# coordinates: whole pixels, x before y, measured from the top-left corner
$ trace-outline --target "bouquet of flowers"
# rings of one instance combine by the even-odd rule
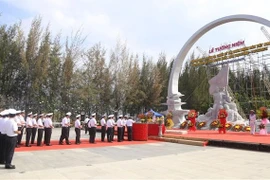
[[[219,127],[219,119],[214,120],[212,123],[211,121],[210,127],[211,129]]]
[[[185,122],[181,123],[180,128],[181,129],[185,129],[188,123],[187,121],[183,121]]]
[[[205,127],[206,123],[207,122],[200,122],[197,124],[197,128],[200,129],[203,127]]]
[[[260,119],[267,118],[268,118],[270,114],[269,113],[266,107],[260,107],[258,111],[257,109],[257,113],[258,117],[262,118]]]
[[[147,117],[142,113],[138,115],[138,117],[141,121],[143,123],[147,122],[146,121],[146,119]]]
[[[232,124],[231,123],[227,123],[225,124],[226,130],[230,130],[232,128]]]
[[[259,129],[264,129],[265,128],[265,124],[260,123],[262,124],[259,125]]]
[[[233,126],[233,130],[237,132],[241,131],[242,129],[243,131],[243,125],[239,124],[237,124]]]
[[[196,118],[197,117],[197,113],[196,110],[190,110],[188,114],[188,119],[192,118]]]
[[[166,118],[166,123],[165,124],[167,128],[172,128],[174,125],[174,123],[172,119],[173,115],[171,111],[169,111],[166,117],[167,119]]]

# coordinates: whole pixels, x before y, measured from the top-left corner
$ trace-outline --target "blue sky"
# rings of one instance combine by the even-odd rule
[[[149,56],[156,58],[160,52],[166,52],[168,59],[176,56],[188,38],[200,28],[206,24],[216,19],[226,16],[236,14],[248,14],[260,16],[270,20],[269,6],[270,8],[270,1],[266,0],[180,0],[88,0],[0,0],[0,11],[2,15],[0,18],[0,24],[12,24],[21,20],[25,33],[28,32],[32,19],[38,15],[42,16],[44,28],[49,22],[51,31],[55,34],[61,31],[64,36],[70,35],[72,31],[76,31],[82,26],[83,32],[87,37],[85,44],[86,47],[90,47],[96,43],[100,42],[106,48],[108,52],[114,47],[118,39],[125,41],[131,53],[144,53]],[[199,46],[206,51],[211,47],[216,47],[226,43],[231,43],[240,40],[245,40],[247,45],[255,44],[261,42],[268,41],[260,30],[261,25],[255,23],[245,22],[238,22],[223,25],[212,30],[205,35],[194,45],[193,50],[198,54],[195,47]]]

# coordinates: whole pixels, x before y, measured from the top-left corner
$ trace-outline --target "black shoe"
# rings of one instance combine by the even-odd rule
[[[15,169],[15,165],[7,165],[6,164],[5,169]]]
[[[71,143],[66,143],[67,145],[71,145]]]
[[[65,145],[63,143],[59,143],[59,145]]]
[[[26,147],[31,147],[31,145],[26,145]]]
[[[46,146],[53,146],[50,144],[46,144]]]
[[[0,164],[2,164],[2,165],[6,163],[3,161],[1,161]]]

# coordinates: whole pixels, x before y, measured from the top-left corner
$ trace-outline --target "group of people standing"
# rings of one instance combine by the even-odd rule
[[[269,122],[268,118],[268,114],[267,109],[261,109],[261,124],[259,126],[260,129],[259,134],[262,135],[267,135],[268,133],[266,127],[266,126]],[[250,132],[253,136],[255,134],[256,130],[257,120],[256,115],[254,110],[250,110],[249,118]]]
[[[135,121],[127,115],[123,116],[124,115],[119,115],[117,121],[115,120],[115,116],[113,115],[109,115],[106,121],[106,115],[103,115],[101,121],[100,119],[101,131],[101,141],[104,142],[106,134],[107,134],[107,142],[111,142],[114,141],[115,127],[117,127],[117,141],[121,143],[124,139],[124,134],[127,127],[128,138],[128,142],[132,140],[132,126]],[[90,135],[89,142],[91,143],[95,143],[96,128],[97,126],[96,118],[96,114],[95,113],[91,115],[91,119],[87,118],[86,118],[84,122],[85,126],[85,132],[86,134],[88,130]]]
[[[115,116],[113,115],[109,115],[106,121],[106,115],[103,115],[100,121],[101,131],[101,141],[105,143],[105,138],[107,133],[107,142],[111,142],[114,141],[115,127],[117,127],[117,141],[121,143],[124,139],[124,134],[127,127],[128,137],[128,141],[132,141],[132,126],[135,121],[126,115],[125,116],[121,115],[118,116],[118,120],[116,122],[115,120]],[[92,113],[90,118],[86,117],[84,121],[85,130],[85,134],[89,133],[89,143],[95,144],[96,134],[98,124],[97,123],[96,117],[96,113]],[[69,133],[71,125],[71,121],[70,117],[72,112],[68,112],[64,118],[62,120],[61,125],[62,127],[61,134],[59,142],[59,145],[64,145],[64,140],[67,145],[71,144],[69,140]],[[74,122],[76,137],[75,144],[80,144],[81,142],[80,138],[81,136],[81,131],[82,127],[81,122],[81,115],[77,115],[76,117],[75,124]]]
[[[36,120],[37,116],[36,114],[29,113],[25,122],[25,112],[13,109],[8,109],[0,112],[0,164],[5,164],[5,169],[15,169],[15,166],[11,164],[13,158],[14,150],[18,146],[23,144],[21,142],[23,133],[26,128],[26,141],[25,146],[30,147],[30,143],[33,144],[35,143],[36,132],[38,132],[37,143],[38,146],[41,146],[44,128],[45,130],[45,144],[49,146],[50,144],[51,130],[53,127],[51,118],[53,114],[51,113],[45,115],[40,113],[38,121]]]
[[[51,146],[50,140],[51,141],[52,128],[54,128],[52,121],[52,119],[53,113],[43,114],[34,114],[31,112],[27,114],[26,121],[25,123],[23,115],[19,118],[20,120],[21,121],[17,121],[18,126],[20,126],[23,128],[23,126],[26,128],[26,139],[25,146],[27,147],[31,147],[31,144],[35,144],[36,134],[37,132],[37,146],[42,146],[42,141],[44,132],[45,130],[44,140],[44,144],[47,146]],[[18,138],[20,141],[19,140],[17,146],[18,148],[20,144],[21,146],[21,137],[23,133],[23,129],[21,130],[22,131],[21,135]]]

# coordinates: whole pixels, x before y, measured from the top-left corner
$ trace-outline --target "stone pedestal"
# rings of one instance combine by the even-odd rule
[[[185,121],[185,115],[187,115],[189,111],[190,110],[183,110],[181,106],[186,103],[184,102],[182,102],[180,98],[180,97],[184,96],[181,93],[175,94],[169,97],[167,97],[167,101],[166,105],[168,106],[168,111],[172,112],[173,117],[172,119],[174,123],[174,128],[179,128],[181,123]]]

